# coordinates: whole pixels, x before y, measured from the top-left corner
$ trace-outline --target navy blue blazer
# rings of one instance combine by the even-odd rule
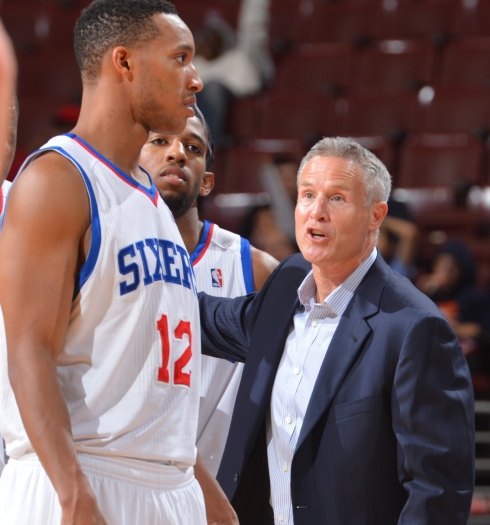
[[[415,288],[410,281],[397,274],[379,256],[357,289],[343,315],[320,370],[305,417],[291,467],[291,492],[295,525],[466,525],[470,508],[474,481],[474,399],[468,367],[456,336],[433,302]],[[237,508],[241,525],[271,524],[265,426],[275,376],[298,303],[297,289],[311,268],[301,255],[293,255],[278,267],[258,294],[234,299],[224,299],[200,295],[203,349],[207,353],[246,361],[218,479],[228,497]]]

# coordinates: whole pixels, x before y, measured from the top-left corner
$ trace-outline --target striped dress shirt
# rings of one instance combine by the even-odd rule
[[[290,488],[292,460],[312,392],[325,356],[343,313],[351,300],[356,289],[375,260],[377,251],[375,247],[371,253],[351,275],[320,304],[315,302],[317,288],[311,271],[298,288],[300,304],[293,320],[293,325],[287,340],[274,383],[269,414],[267,420],[267,449],[271,488],[271,504],[274,509],[274,525],[293,525],[293,513]]]

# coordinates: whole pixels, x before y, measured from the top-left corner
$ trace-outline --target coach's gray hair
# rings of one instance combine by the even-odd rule
[[[363,176],[363,181],[366,192],[368,206],[375,202],[387,202],[391,191],[391,177],[386,167],[376,156],[353,139],[340,137],[325,137],[315,144],[305,156],[302,161],[299,168],[297,181],[298,185],[302,173],[306,164],[314,157],[333,157],[345,159],[356,163],[361,169]]]

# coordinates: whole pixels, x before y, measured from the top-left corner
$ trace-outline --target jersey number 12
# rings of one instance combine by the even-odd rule
[[[181,320],[175,329],[173,334],[176,339],[182,339],[186,334],[188,339],[188,346],[181,356],[174,362],[173,381],[173,385],[184,385],[190,387],[190,380],[191,374],[183,371],[184,367],[188,364],[192,356],[192,335],[190,322]],[[160,334],[162,346],[162,367],[159,368],[158,375],[158,380],[166,383],[170,383],[170,373],[169,369],[170,363],[170,343],[168,321],[168,317],[163,314],[157,323],[157,328]]]

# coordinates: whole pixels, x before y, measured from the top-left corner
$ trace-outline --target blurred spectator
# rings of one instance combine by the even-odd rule
[[[388,212],[380,228],[380,234],[378,244],[378,248],[383,257],[393,270],[411,279],[415,278],[416,267],[415,262],[418,250],[419,235],[418,228],[412,217],[411,213],[405,203],[390,198],[388,201]]]
[[[295,241],[293,241],[287,236],[283,232],[279,226],[270,204],[254,208],[245,221],[242,230],[240,234],[249,240],[255,247],[268,253],[280,261],[292,254],[298,252],[298,248]]]
[[[296,205],[298,191],[297,186],[297,176],[299,167],[299,163],[297,159],[288,155],[276,155],[273,160],[278,172],[279,177],[293,205]]]
[[[294,213],[297,197],[297,174],[299,166],[299,162],[292,157],[285,155],[279,155],[272,158],[270,162],[265,164],[260,174],[262,186],[270,197],[270,207],[276,223],[275,227],[280,229],[283,235],[287,237],[292,245],[296,244],[295,232]]]
[[[490,298],[487,293],[476,286],[477,268],[475,259],[468,248],[463,242],[454,240],[441,247],[433,258],[431,271],[426,274],[420,275],[416,281],[416,286],[434,301],[448,320],[459,338],[472,373],[476,395],[487,397],[490,393],[489,367],[490,333]]]
[[[197,95],[198,104],[208,123],[217,147],[225,145],[229,107],[233,99],[258,93],[271,81],[273,74],[273,63],[268,48],[269,0],[242,0],[239,14],[236,35],[230,26],[216,12],[212,12],[201,30],[195,35],[196,45],[196,53],[194,63],[204,83],[204,90]]]

